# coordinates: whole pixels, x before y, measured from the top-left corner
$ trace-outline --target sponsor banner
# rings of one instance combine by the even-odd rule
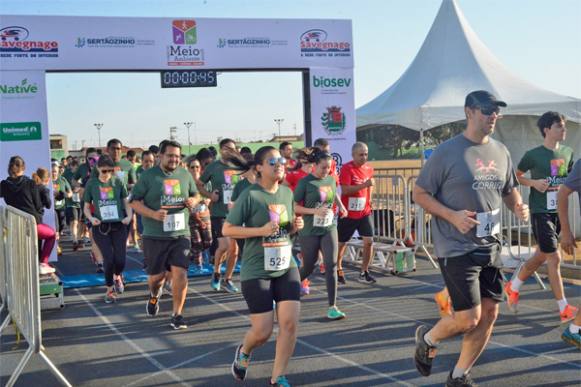
[[[0,103],[2,107],[0,111],[0,181],[7,178],[7,168],[10,157],[17,155],[22,157],[26,164],[25,174],[30,177],[35,170],[41,167],[50,170],[51,166],[50,157],[50,148],[47,121],[47,113],[45,79],[45,73],[41,71],[0,71]],[[54,210],[45,210],[43,222],[54,228],[55,224]],[[56,248],[51,255],[51,260],[56,260]],[[0,198],[0,205],[5,203]],[[48,187],[52,191],[52,183]]]
[[[222,69],[237,68],[285,68],[330,67],[353,68],[353,56],[351,20],[285,19],[220,19],[198,18],[132,18],[110,17],[36,16],[3,15],[0,21],[0,67],[5,70],[122,70],[127,69],[154,70],[184,68]]]
[[[351,160],[351,148],[356,139],[353,75],[353,69],[311,68],[310,75],[311,115],[312,135],[312,140],[319,138],[324,138],[328,140],[331,146],[331,150],[339,168],[345,163]]]

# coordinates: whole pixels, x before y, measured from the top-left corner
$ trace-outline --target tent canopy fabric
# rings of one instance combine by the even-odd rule
[[[565,115],[569,121],[581,122],[581,99],[564,96],[539,88],[519,78],[508,70],[483,43],[472,29],[454,0],[443,0],[435,20],[418,54],[405,72],[393,85],[380,95],[357,110],[357,126],[380,124],[392,124],[399,125],[415,130],[428,129],[465,118],[463,107],[465,96],[470,92],[476,90],[488,90],[507,103],[508,107],[502,110],[503,115],[529,115],[538,116],[549,110],[557,111]]]

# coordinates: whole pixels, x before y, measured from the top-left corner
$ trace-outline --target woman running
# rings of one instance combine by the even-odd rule
[[[290,235],[303,227],[302,217],[295,217],[291,192],[287,187],[279,186],[279,181],[284,177],[286,161],[274,147],[268,146],[259,149],[254,156],[254,165],[259,181],[243,191],[228,216],[222,230],[224,236],[245,240],[241,271],[241,281],[242,291],[250,312],[251,327],[245,336],[243,343],[237,347],[231,370],[234,377],[239,380],[245,380],[252,352],[256,348],[264,344],[270,338],[274,325],[273,303],[276,303],[277,318],[279,326],[273,370],[270,381],[270,386],[290,386],[285,374],[289,360],[294,350],[300,310],[300,275],[291,254],[292,245]],[[248,171],[253,165],[240,160],[240,169]]]
[[[211,221],[209,207],[211,200],[208,198],[203,198],[190,212],[189,222],[191,237],[190,235],[191,243],[192,260],[199,270],[203,270],[203,252],[211,247],[212,241]],[[201,161],[196,158],[190,156],[187,160],[187,165],[190,173],[196,183],[199,181],[202,171]]]
[[[86,186],[83,199],[84,203],[84,213],[93,227],[93,237],[103,256],[104,264],[105,280],[107,289],[104,299],[106,303],[115,303],[118,295],[124,292],[124,287],[122,274],[125,266],[126,256],[127,226],[131,221],[133,213],[129,206],[127,198],[128,194],[127,188],[119,178],[113,176],[115,163],[109,156],[105,155],[99,158],[97,165],[98,177],[89,179]],[[95,209],[94,214],[91,213],[91,204]]]
[[[338,243],[337,227],[333,211],[333,204],[336,203],[342,217],[347,216],[347,211],[336,194],[336,188],[335,179],[329,175],[332,157],[329,153],[318,150],[309,155],[309,161],[316,163],[312,173],[300,180],[294,192],[295,209],[297,213],[304,215],[305,227],[298,233],[303,257],[303,265],[300,270],[301,280],[306,279],[312,272],[318,259],[319,251],[322,251],[324,263],[327,269],[325,275],[329,307],[327,313],[327,318],[334,320],[345,318],[345,314],[336,307],[337,279],[337,272],[336,267],[337,263]]]

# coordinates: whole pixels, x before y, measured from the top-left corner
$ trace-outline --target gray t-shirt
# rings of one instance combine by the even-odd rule
[[[499,211],[502,205],[502,197],[508,195],[518,185],[509,152],[504,145],[491,138],[487,144],[472,143],[462,133],[443,143],[436,148],[421,171],[416,184],[431,194],[443,205],[453,210],[467,210],[479,213],[477,219],[481,221],[481,226],[475,227],[466,234],[461,234],[449,221],[434,216],[431,224],[436,256],[440,258],[449,258],[463,255],[482,247],[490,246],[499,242]]]
[[[581,159],[578,159],[575,163],[572,169],[564,183],[567,187],[576,192],[577,192],[579,199],[580,204],[581,202]],[[581,213],[581,205],[580,207],[580,215]]]

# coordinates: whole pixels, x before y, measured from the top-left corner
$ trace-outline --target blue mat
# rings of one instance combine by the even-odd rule
[[[102,286],[106,285],[105,284],[104,274],[95,273],[95,274],[63,275],[59,276],[63,283],[63,287],[66,289],[87,287]],[[123,273],[126,283],[137,283],[146,282],[148,277],[144,270],[140,269],[134,269],[132,270],[128,270]],[[188,272],[188,277],[192,277],[211,276],[213,272],[213,265],[205,264],[202,269],[200,269],[193,265],[190,266]],[[239,273],[240,269],[240,265],[238,263],[235,269],[235,273]],[[225,270],[224,265],[221,270],[224,275]]]

